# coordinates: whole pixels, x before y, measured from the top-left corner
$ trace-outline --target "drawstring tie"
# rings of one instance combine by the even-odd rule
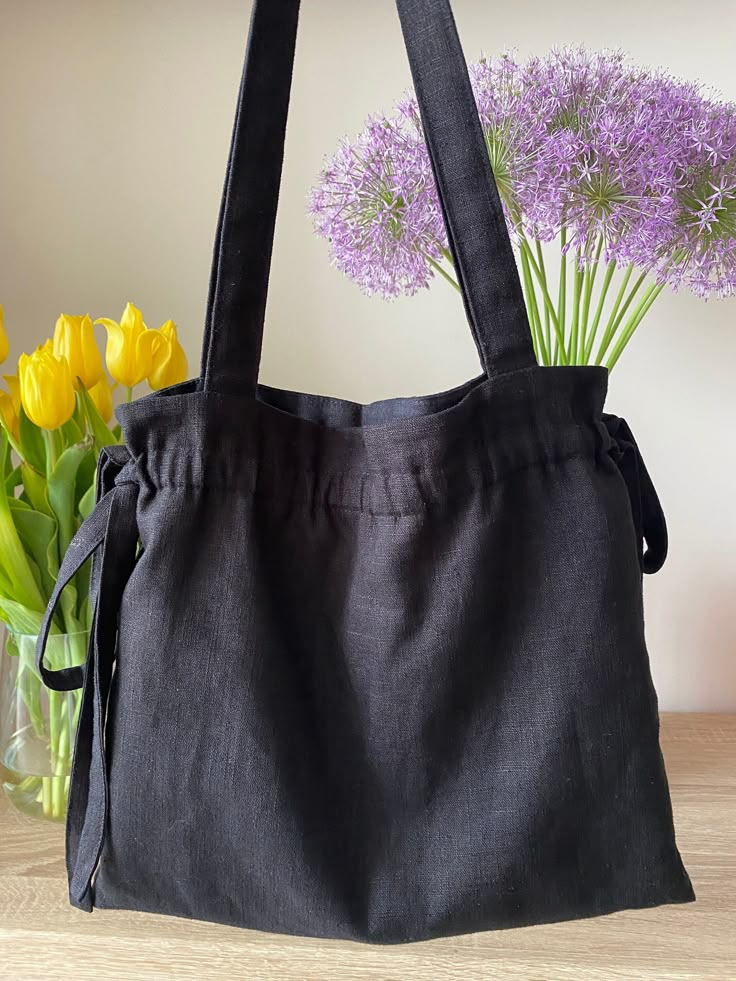
[[[609,443],[608,451],[620,472],[628,488],[637,540],[641,570],[646,574],[654,574],[663,567],[668,551],[668,535],[666,521],[656,490],[645,465],[643,458],[629,426],[624,419],[611,415],[603,414],[603,423]]]
[[[38,638],[36,656],[38,670],[45,685],[57,692],[83,688],[71,777],[66,832],[66,860],[71,904],[90,913],[93,906],[92,880],[101,855],[107,823],[108,785],[105,749],[105,723],[117,641],[118,613],[123,592],[136,560],[138,541],[136,513],[138,484],[118,478],[131,457],[122,446],[103,451],[98,472],[98,505],[80,528],[65,554]],[[63,591],[88,559],[94,556],[91,592],[94,612],[87,665],[49,671],[44,664],[44,655],[56,608]]]

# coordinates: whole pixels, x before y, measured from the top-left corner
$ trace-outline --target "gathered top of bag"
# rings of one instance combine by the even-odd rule
[[[608,376],[603,368],[540,368],[536,362],[518,273],[455,23],[447,0],[396,0],[424,130],[470,329],[479,353],[483,375],[449,392],[368,404],[259,386],[258,377],[300,7],[299,0],[271,0],[254,3],[247,55],[242,77],[215,243],[200,380],[122,407],[119,414],[128,447],[147,481],[157,486],[200,483],[238,488],[390,514],[410,512],[536,464],[609,447],[608,435],[601,420]]]

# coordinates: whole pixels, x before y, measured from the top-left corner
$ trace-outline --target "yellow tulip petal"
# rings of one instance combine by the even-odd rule
[[[157,390],[179,384],[188,378],[188,364],[185,352],[178,339],[176,327],[173,321],[169,320],[157,331],[165,341],[154,356],[153,369],[147,380],[152,389]]]
[[[147,329],[143,319],[141,311],[130,302],[126,306],[120,321],[120,325],[124,331],[129,332],[136,335],[142,331]]]
[[[65,424],[72,416],[76,403],[74,390],[69,366],[65,359],[56,357],[45,344],[30,355],[23,354],[19,362],[19,372],[21,403],[26,414],[33,423],[43,429],[50,430],[56,429]]]
[[[71,316],[62,314],[57,321],[53,339],[53,355],[66,359],[76,388],[80,382],[88,390],[98,383],[104,372],[101,356],[94,337],[93,325],[90,316]]]
[[[116,382],[128,388],[133,388],[145,379],[151,372],[153,356],[161,342],[157,332],[148,330],[143,320],[140,310],[128,302],[119,324],[104,317],[96,322],[105,325],[108,335],[106,358],[108,370]]]
[[[0,392],[0,416],[4,425],[10,434],[17,440],[19,437],[19,415],[12,398],[10,394],[5,392]]]
[[[4,313],[2,305],[0,303],[0,364],[6,362],[9,352],[9,340],[5,329],[4,320]]]
[[[131,367],[128,362],[127,353],[126,336],[121,325],[114,321],[106,319],[96,321],[106,326],[107,334],[106,359],[107,368],[111,375],[118,383],[127,387],[132,387],[136,382],[131,373]]]
[[[93,388],[89,389],[89,394],[99,413],[105,423],[109,423],[113,415],[113,403],[112,388],[107,377],[104,374],[101,379]]]
[[[18,375],[3,375],[4,379],[6,383],[15,408],[16,413],[19,413],[21,403],[20,390],[20,383]]]
[[[104,375],[104,370],[101,355],[95,337],[93,323],[88,314],[82,318],[79,335],[82,370],[78,375],[85,387],[91,389],[100,382]]]
[[[136,365],[140,375],[139,381],[142,381],[150,375],[153,369],[154,358],[162,349],[167,343],[166,339],[155,330],[147,330],[138,336],[136,344]]]

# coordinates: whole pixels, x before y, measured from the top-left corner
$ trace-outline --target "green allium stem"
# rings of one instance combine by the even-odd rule
[[[577,363],[577,352],[579,332],[581,300],[584,284],[584,273],[581,267],[582,258],[579,252],[576,256],[573,273],[573,304],[570,335],[569,344],[567,352],[567,359],[569,364],[573,365]]]
[[[520,258],[522,270],[522,286],[526,305],[530,331],[536,360],[540,363],[540,355],[537,337],[537,326],[533,311],[532,301],[530,294],[533,288],[531,282],[531,277],[528,260],[522,249],[520,254]]]
[[[563,364],[567,363],[566,356],[564,352],[564,338],[560,329],[560,324],[546,284],[546,279],[535,259],[528,241],[522,236],[519,237],[520,249],[522,253],[526,255],[530,267],[541,287],[545,308],[549,313],[550,318],[557,337],[557,343],[562,347]]]
[[[567,287],[567,255],[565,250],[567,242],[567,230],[564,223],[561,230],[561,237],[560,246],[561,250],[560,271],[558,295],[558,318],[561,331],[561,335],[563,339],[562,346],[556,350],[555,359],[555,364],[558,363],[564,351],[564,339],[566,328],[566,309]]]
[[[535,289],[531,274],[528,256],[526,252],[522,249],[521,256],[522,272],[530,326],[537,362],[544,365],[549,363],[547,348],[545,344]]]
[[[572,294],[573,304],[569,339],[566,335],[567,275],[567,255],[561,252],[557,309],[551,299],[542,245],[539,240],[534,240],[534,248],[526,237],[520,236],[519,247],[523,289],[537,363],[544,365],[584,365],[589,363],[598,335],[606,303],[617,266],[614,259],[608,261],[591,324],[590,315],[604,241],[599,237],[592,260],[582,263],[582,255],[578,251],[573,269]],[[633,264],[627,267],[612,307],[594,364],[601,365],[611,345],[616,340],[606,365],[610,371],[617,362],[636,329],[664,287],[660,284],[651,285],[634,309],[617,339],[616,335],[646,278],[646,273],[641,273],[632,287],[628,290],[635,268]],[[427,255],[427,261],[456,291],[461,292],[459,282],[441,263]],[[567,240],[567,229],[562,227],[559,247],[564,250]],[[442,248],[442,254],[453,270],[454,265],[450,251]],[[543,300],[544,320],[541,314],[539,295]],[[132,390],[128,390],[128,397],[132,399]],[[535,287],[535,279],[540,292]]]
[[[616,364],[639,324],[640,324],[651,307],[664,288],[664,283],[652,283],[632,314],[617,341],[606,364],[610,372]]]
[[[439,263],[430,256],[425,254],[425,257],[432,268],[437,272],[455,289],[460,293],[460,286],[456,279]]]
[[[616,267],[615,259],[611,259],[608,264],[592,326],[585,344],[583,360],[585,364],[589,364],[594,344],[598,330],[609,289]]]
[[[586,364],[585,353],[591,300],[603,246],[603,237],[600,235],[592,263],[587,264],[585,272],[585,285],[584,289],[579,342],[577,354],[577,364]]]
[[[545,363],[549,365],[551,361],[552,344],[551,339],[551,321],[549,309],[545,303],[544,308],[544,330],[545,344],[547,352],[547,360]],[[536,245],[537,257],[537,261],[543,280],[543,289],[548,293],[546,270],[542,246],[541,242],[537,240]]]
[[[595,364],[601,365],[613,337],[630,304],[644,279],[644,274],[640,276],[626,299],[626,291],[635,267],[632,263],[627,268],[614,303],[610,316],[601,341]]]

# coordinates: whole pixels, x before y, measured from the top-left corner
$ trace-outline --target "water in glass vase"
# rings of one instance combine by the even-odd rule
[[[35,666],[36,637],[7,633],[0,668],[0,775],[5,793],[18,809],[33,816],[54,821],[63,821],[66,815],[71,768],[78,715],[81,703],[81,691],[63,692],[48,691],[42,683]],[[45,662],[53,670],[84,663],[90,634],[83,632],[74,634],[55,634],[49,638]]]

